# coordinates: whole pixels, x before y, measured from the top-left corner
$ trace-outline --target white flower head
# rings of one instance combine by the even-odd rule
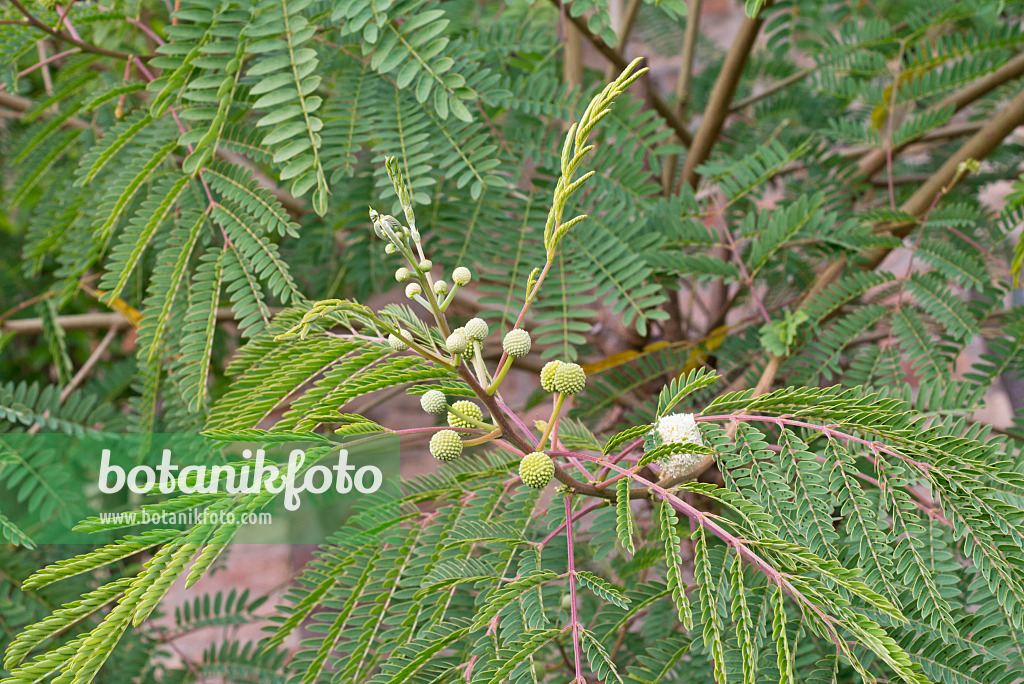
[[[667,416],[661,417],[656,424],[655,429],[663,444],[674,444],[689,443],[704,446],[701,435],[693,414],[685,413],[678,413]],[[674,454],[662,462],[661,471],[664,476],[671,477],[684,477],[690,474],[703,461],[704,455],[697,453],[690,454]]]

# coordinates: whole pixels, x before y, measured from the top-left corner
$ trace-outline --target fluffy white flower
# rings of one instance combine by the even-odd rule
[[[685,413],[678,413],[660,418],[655,428],[663,443],[667,444],[684,443],[691,443],[703,446],[704,444],[693,414]],[[671,477],[682,477],[690,474],[702,461],[704,456],[700,454],[676,454],[666,459],[661,466],[661,471],[664,476]]]

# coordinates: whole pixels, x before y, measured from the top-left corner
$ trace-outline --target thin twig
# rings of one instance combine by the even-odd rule
[[[976,80],[945,98],[935,105],[934,110],[939,110],[953,105],[955,111],[959,111],[1011,80],[1024,75],[1024,52],[1009,60],[993,72]],[[863,157],[858,164],[858,176],[869,178],[882,169],[886,163],[886,149],[876,147]],[[918,139],[911,139],[896,147],[893,152],[899,152]]]
[[[619,70],[624,69],[628,64],[627,60],[614,48],[608,45],[598,36],[589,30],[586,16],[574,17],[570,15],[566,18],[574,24],[584,38]],[[692,141],[692,136],[683,123],[675,114],[670,105],[654,92],[654,88],[648,88],[646,97],[649,105],[661,116],[669,127],[677,134],[684,145],[689,146]],[[560,6],[560,0],[550,0],[556,7]]]
[[[85,379],[116,337],[119,331],[117,327],[111,327],[107,333],[90,355],[86,361],[67,385],[63,388],[59,397],[59,403],[63,403],[70,395]]]
[[[765,12],[761,11],[756,18],[746,17],[740,27],[726,57],[713,88],[698,131],[693,140],[685,160],[679,183],[687,183],[695,189],[699,181],[698,167],[708,159],[712,149],[719,137],[730,109],[734,95],[764,20]],[[770,5],[772,0],[767,0],[765,6]]]
[[[566,520],[566,526],[568,566],[568,576],[570,591],[570,608],[575,667],[575,679],[573,684],[585,684],[582,672],[582,647],[580,633],[581,626],[578,614],[578,602],[576,590],[576,576],[574,556],[575,552],[572,533],[571,494],[564,497]]]
[[[808,76],[818,70],[817,68],[806,68],[795,73],[767,87],[763,90],[738,101],[731,105],[730,111],[734,113],[791,86],[801,81]]]
[[[618,31],[618,40],[620,48],[620,52],[625,53],[625,49],[637,17],[643,0],[630,0],[624,11]],[[604,79],[606,82],[610,82],[616,77],[616,67],[610,63],[606,68]]]
[[[129,53],[109,49],[87,43],[68,34],[54,29],[31,13],[17,0],[9,0],[14,7],[25,17],[30,25],[50,35],[56,39],[72,44],[87,52],[103,55],[120,59],[126,59],[136,56]],[[148,56],[139,58],[148,60]]]
[[[675,98],[674,113],[685,123],[687,110],[691,96],[691,88],[695,55],[703,7],[703,0],[691,0],[687,15],[683,46],[680,53],[680,63],[674,92]],[[679,154],[669,154],[664,161],[662,171],[662,183],[663,191],[666,195],[671,193],[673,186],[679,158]],[[679,142],[678,137],[674,137],[673,142]]]

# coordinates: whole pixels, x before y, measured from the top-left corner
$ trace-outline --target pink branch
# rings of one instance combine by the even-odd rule
[[[604,501],[596,501],[584,507],[573,516],[573,521],[577,521],[588,513],[604,505]],[[538,549],[542,549],[559,534],[562,530],[566,528],[567,522],[563,522],[559,526],[540,542],[536,545]]]
[[[532,445],[536,446],[538,442],[532,433],[523,422],[507,405],[498,393],[495,393],[494,397],[497,404],[501,409],[509,418],[512,422],[524,432]]]
[[[568,574],[570,585],[571,620],[575,665],[575,678],[573,684],[586,684],[582,671],[582,650],[579,632],[580,626],[578,615],[576,584],[576,575],[574,557],[574,547],[572,531],[571,496],[565,496],[566,528],[568,551]]]
[[[41,40],[36,43],[37,51],[40,60],[39,64],[42,68],[42,75],[45,91],[48,95],[52,95],[53,91],[53,85],[50,72],[48,68],[49,61],[46,52],[45,42]]]
[[[126,17],[126,21],[127,21],[141,30],[152,40],[158,45],[164,45],[165,41],[150,28],[147,25],[133,17]]]
[[[571,452],[558,452],[554,455],[567,456],[571,455],[599,463],[630,477],[641,485],[650,489],[675,508],[720,539],[749,564],[765,575],[769,581],[776,584],[799,605],[808,609],[820,617],[825,624],[834,623],[835,619],[824,613],[789,582],[786,574],[775,569],[763,559],[747,547],[745,540],[738,538],[701,511],[669,491],[648,480],[617,465],[603,460],[599,457]],[[830,629],[832,640],[838,644],[839,635]]]
[[[533,289],[527,293],[525,301],[513,327],[518,328],[522,325],[532,301],[532,297],[536,295],[550,268],[551,264],[550,260],[547,260],[543,269],[539,275],[537,281],[535,281]],[[497,366],[499,369],[503,366],[507,358],[507,352],[503,352]]]
[[[935,469],[929,464],[913,460],[877,442],[856,437],[848,433],[836,430],[835,426],[815,424],[783,417],[749,415],[743,414],[718,414],[720,415],[698,416],[694,419],[697,422],[722,421],[740,420],[750,422],[766,422],[782,426],[788,426],[801,427],[821,432],[830,438],[835,437],[845,441],[851,441],[888,454],[927,472]]]
[[[61,28],[62,24],[66,26],[69,34],[76,40],[80,42],[82,39],[72,24],[68,15],[70,11],[72,3],[69,3],[64,9],[60,11],[58,22],[54,30],[59,32]]]
[[[722,229],[727,239],[729,248],[734,256],[743,279],[746,283],[752,298],[766,323],[771,323],[771,319],[762,300],[756,291],[752,276],[750,274],[745,264],[728,227],[727,226]]]
[[[204,190],[211,208],[218,206],[206,181],[202,174],[201,168],[198,175]],[[155,79],[152,73],[141,60],[136,59],[135,62],[137,67],[147,81],[151,82]],[[188,130],[183,124],[179,118],[175,108],[171,105],[168,109],[180,132],[184,135]],[[223,238],[225,242],[225,247],[232,244],[223,225],[220,225]],[[190,143],[186,148],[190,154],[193,152],[193,147]]]
[[[625,459],[628,453],[643,444],[644,440],[641,438],[628,445],[614,457],[611,462],[616,463]],[[622,477],[620,474],[608,480],[604,481],[597,485],[599,489],[613,483]],[[602,468],[598,474],[598,479],[605,477],[608,472],[608,468]]]
[[[80,52],[80,48],[74,48],[58,53],[57,53],[42,60],[18,73],[17,77],[19,78],[27,75],[40,68],[60,59],[76,53]]]

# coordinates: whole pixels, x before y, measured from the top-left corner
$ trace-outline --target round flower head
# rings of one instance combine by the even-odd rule
[[[388,255],[392,255],[396,253],[397,249],[393,243],[388,243],[385,247],[385,253]]]
[[[465,353],[468,348],[470,343],[468,338],[464,333],[459,330],[455,330],[447,339],[446,344],[447,349],[451,354],[458,355]]]
[[[441,415],[447,411],[447,401],[445,396],[440,390],[430,390],[421,396],[421,406],[425,412],[434,415]]]
[[[532,452],[523,457],[519,466],[519,474],[523,482],[531,487],[539,489],[544,488],[551,480],[555,471],[554,461],[545,453],[541,452]]]
[[[540,375],[540,379],[542,387],[546,392],[556,392],[555,378],[558,371],[564,363],[561,361],[555,360],[547,363],[543,366]]]
[[[461,266],[454,269],[452,273],[452,280],[459,285],[463,286],[469,283],[472,277],[469,269]]]
[[[466,333],[472,340],[482,341],[488,336],[489,332],[488,324],[482,318],[472,318],[465,326]]]
[[[552,384],[557,392],[568,395],[572,395],[579,392],[584,388],[586,381],[586,375],[582,368],[577,364],[573,363],[563,363],[557,370],[554,375]]]
[[[405,289],[405,293],[408,298],[412,298],[422,293],[422,289],[419,283],[415,282],[410,282]]]
[[[516,328],[509,331],[505,336],[503,340],[503,350],[510,356],[514,358],[520,358],[529,353],[532,345],[532,340],[530,334],[525,330]]]
[[[447,293],[449,288],[446,282],[442,280],[434,282],[433,287],[434,292],[438,295],[442,295]]]
[[[418,263],[418,267],[424,272],[430,271],[432,269],[433,265],[432,261],[428,259],[424,259]]]
[[[479,406],[471,401],[465,400],[461,400],[454,403],[451,408],[461,413],[478,421],[482,420],[483,416],[482,411]],[[450,411],[447,418],[449,426],[456,428],[471,428],[476,426]]]
[[[660,418],[655,427],[656,432],[662,443],[667,444],[678,444],[689,443],[703,446],[703,440],[693,414],[678,413]],[[663,475],[667,477],[684,477],[690,474],[704,459],[704,454],[690,453],[692,454],[675,454],[667,458],[663,463],[661,469]]]
[[[445,461],[452,461],[456,459],[460,456],[463,449],[463,442],[457,433],[451,430],[441,430],[433,435],[430,441],[429,448],[431,455],[440,460]]]
[[[395,278],[397,282],[402,283],[408,281],[411,276],[409,269],[405,267],[399,267],[395,272]]]
[[[411,347],[402,339],[408,335],[404,330],[399,330],[401,337],[397,336],[394,334],[389,334],[388,339],[388,343],[395,352],[402,352],[406,351]]]

